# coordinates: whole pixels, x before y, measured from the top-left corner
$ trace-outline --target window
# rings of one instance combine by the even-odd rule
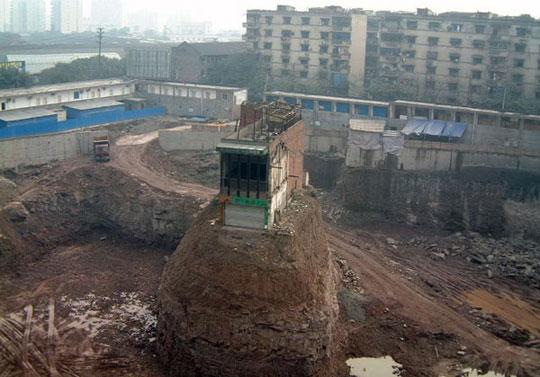
[[[320,48],[320,53],[328,53],[328,45],[321,45]]]
[[[267,24],[269,25],[272,24],[273,18],[272,16],[265,16],[266,25]]]
[[[253,42],[253,47],[254,49],[258,49],[259,48],[259,44],[258,41],[254,41],[256,42]]]
[[[416,21],[407,21],[406,26],[407,24],[407,29],[412,30],[416,30],[418,27],[418,22]]]
[[[284,76],[289,76],[290,74],[290,70],[288,69],[281,69],[281,75]]]
[[[285,51],[289,51],[290,49],[290,45],[291,47],[290,43],[282,43],[282,49]]]
[[[303,78],[308,78],[308,71],[301,71],[300,73],[300,77]]]
[[[414,72],[415,68],[415,66],[413,65],[404,65],[403,67],[405,72],[412,72],[410,73]]]
[[[482,64],[483,60],[483,57],[481,56],[473,56],[473,65],[478,65]]]
[[[529,29],[521,27],[517,27],[519,28],[516,28],[516,35],[520,37],[524,37],[526,36],[530,33]]]
[[[523,82],[523,75],[521,74],[514,74],[513,73],[512,78],[513,83],[520,84],[524,83]]]
[[[287,25],[291,24],[291,18],[290,16],[287,16],[283,17],[283,24],[286,24]]]
[[[329,40],[329,32],[321,32],[320,35],[321,35],[321,39],[324,40]]]
[[[301,31],[301,37],[305,39],[308,39],[310,34],[309,31]]]
[[[427,66],[426,69],[427,73],[430,74],[436,74],[436,66]]]
[[[272,43],[270,42],[265,42],[264,45],[264,49],[272,49]]]
[[[426,80],[425,85],[427,89],[435,89],[435,81],[433,80]]]
[[[454,53],[450,53],[449,56],[450,61],[454,63],[459,63],[460,61],[460,54]]]
[[[462,43],[462,39],[456,38],[451,38],[450,41],[451,46],[454,47],[460,47]]]
[[[475,79],[481,79],[482,75],[482,71],[477,70],[473,70],[472,72],[471,70],[472,76],[472,78]]]
[[[448,89],[451,91],[457,91],[458,84],[456,83],[448,83]]]
[[[449,71],[449,76],[452,77],[458,77],[459,75],[459,69],[457,68],[450,68]]]
[[[328,64],[328,59],[324,58],[320,58],[319,61],[321,66],[326,67]]]
[[[429,60],[437,60],[438,56],[438,52],[434,51],[428,51],[426,57]]]
[[[473,40],[473,47],[476,49],[484,49],[485,45],[485,41],[481,40]]]
[[[514,59],[514,67],[517,68],[523,68],[524,66],[524,59]]]
[[[76,99],[80,99],[80,93],[79,91],[75,91],[73,95],[73,98]]]
[[[321,25],[324,26],[329,26],[330,22],[330,19],[328,18],[321,18]]]
[[[416,51],[414,50],[409,50],[405,51],[405,57],[408,58],[415,58],[416,54]]]
[[[439,30],[441,27],[441,23],[439,22],[429,22],[429,26],[428,24],[429,30]]]
[[[300,64],[305,65],[307,65],[309,62],[309,58],[304,57],[300,57],[302,58],[299,58]]]
[[[224,100],[228,100],[228,94],[227,93],[223,93],[222,95],[222,99]]]
[[[289,64],[290,60],[290,57],[288,57],[284,56],[283,58],[282,56],[282,63],[287,64]]]
[[[461,32],[463,29],[463,25],[461,24],[451,24],[449,29],[453,32]]]
[[[266,29],[265,31],[265,35],[266,37],[270,37],[272,36],[272,32],[274,32],[270,29]]]
[[[526,50],[527,45],[524,43],[519,43],[515,44],[515,51],[519,53],[524,53]]]
[[[481,94],[482,90],[480,89],[483,88],[479,85],[472,85],[471,84],[470,89],[471,94]]]
[[[310,23],[310,17],[302,17],[302,25],[309,25]]]
[[[290,30],[282,30],[281,32],[281,36],[284,38],[290,38],[292,35],[292,31]]]
[[[439,38],[437,37],[428,37],[428,43],[430,46],[434,46],[438,45]]]
[[[409,35],[405,37],[406,42],[410,45],[415,44],[416,42],[416,36]]]
[[[265,55],[264,57],[264,61],[267,63],[271,63],[272,60],[272,56],[270,55]]]
[[[306,52],[310,51],[309,50],[309,44],[301,44],[301,51]]]
[[[475,33],[480,34],[484,34],[486,27],[485,25],[475,25]]]

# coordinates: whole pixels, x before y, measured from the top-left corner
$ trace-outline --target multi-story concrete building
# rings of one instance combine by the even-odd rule
[[[367,15],[360,9],[347,10],[336,6],[320,8],[311,8],[307,11],[298,11],[292,6],[278,6],[276,10],[248,10],[247,16],[245,40],[251,43],[254,49],[262,53],[272,72],[277,77],[292,77],[306,82],[316,80],[330,80],[334,87],[346,90],[349,82],[360,83],[357,87],[360,95],[364,80],[367,25]]]
[[[47,29],[45,0],[11,0],[11,31],[15,33],[22,33],[43,32]]]
[[[63,33],[74,33],[83,31],[83,4],[82,0],[52,0],[52,14],[51,27],[52,31]]]
[[[246,51],[248,46],[242,42],[225,42],[191,43],[185,42],[179,45],[159,45],[129,48],[127,52],[127,72],[129,77],[142,79],[165,80],[188,83],[199,83],[205,78],[209,68],[214,64],[227,57]]]
[[[418,9],[416,13],[396,12],[376,12],[357,10],[345,10],[338,7],[312,8],[305,12],[298,12],[293,7],[279,6],[277,11],[248,10],[245,39],[258,51],[262,53],[276,75],[292,75],[312,81],[332,75],[335,87],[348,80],[348,95],[357,95],[375,78],[386,79],[389,83],[402,85],[417,97],[424,96],[432,100],[462,104],[491,95],[500,96],[522,93],[527,98],[540,98],[540,21],[527,16],[513,17],[500,17],[490,13],[445,13],[437,15],[427,9]]]
[[[529,98],[540,98],[540,21],[527,16],[513,17],[500,17],[490,13],[461,13],[453,12],[436,15],[428,9],[418,9],[416,13],[377,12],[368,19],[366,62],[366,79],[381,77],[393,82],[401,81],[419,94],[435,100],[463,104],[495,94],[515,94],[520,93]]]
[[[0,33],[7,32],[11,31],[10,30],[10,14],[11,16],[10,7],[10,0],[0,0]]]

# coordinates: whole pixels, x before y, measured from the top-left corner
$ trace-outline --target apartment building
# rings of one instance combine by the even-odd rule
[[[394,82],[406,83],[419,94],[424,94],[432,99],[456,103],[466,103],[472,100],[484,98],[489,95],[521,94],[525,97],[540,99],[540,21],[527,16],[515,17],[500,17],[490,13],[461,13],[453,12],[436,15],[428,9],[418,9],[416,13],[377,12],[369,17],[367,30],[366,67],[366,80],[376,77],[382,77]]]
[[[307,80],[330,77],[335,87],[348,87],[348,95],[356,96],[362,94],[362,88],[376,78],[385,79],[390,83],[404,86],[418,97],[424,96],[435,101],[463,104],[489,96],[522,95],[527,98],[540,99],[540,21],[527,16],[513,17],[502,17],[489,13],[444,13],[437,15],[428,9],[419,9],[415,12],[375,12],[358,9],[348,10],[338,7],[312,8],[303,13],[287,6],[279,6],[276,11],[249,10],[247,16],[245,40],[251,42],[254,48],[264,55],[274,74],[284,76],[291,74]]]
[[[0,33],[9,32],[10,30],[10,18],[11,14],[10,9],[10,0],[0,0]]]
[[[364,80],[367,25],[367,17],[361,9],[348,10],[335,6],[319,8],[311,8],[307,11],[298,11],[292,6],[278,6],[276,10],[248,10],[244,40],[251,43],[255,50],[261,52],[273,75],[284,78],[291,77],[308,82],[315,79],[330,80],[333,87],[347,91],[349,81],[362,84]],[[363,85],[359,85],[360,91]]]
[[[15,33],[24,33],[43,32],[47,29],[46,8],[46,4],[44,0],[11,0],[11,12],[10,19],[11,31]]]

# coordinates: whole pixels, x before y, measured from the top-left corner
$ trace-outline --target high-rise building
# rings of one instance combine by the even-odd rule
[[[83,31],[83,19],[82,15],[83,11],[82,6],[82,0],[52,0],[52,10],[51,14],[52,18],[51,27],[53,31],[64,33],[74,33]]]
[[[11,31],[15,33],[21,33],[44,32],[46,29],[46,6],[44,0],[11,0]]]
[[[9,32],[10,30],[10,17],[11,13],[10,8],[10,0],[0,0],[0,32]]]
[[[247,16],[245,40],[252,43],[253,48],[262,53],[274,76],[308,82],[319,80],[328,80],[334,88],[347,92],[348,82],[364,83],[367,17],[361,9],[348,10],[335,6],[320,8],[311,8],[307,11],[298,11],[292,6],[278,6],[276,10],[248,10]]]
[[[90,25],[98,27],[115,28],[121,28],[123,25],[123,9],[122,0],[92,0],[91,7],[91,14]]]
[[[346,79],[347,94],[356,96],[376,85],[404,89],[418,99],[457,104],[481,103],[487,97],[521,96],[525,98],[540,99],[540,21],[529,16],[505,17],[489,13],[467,13],[453,12],[436,14],[428,9],[419,9],[415,12],[400,12],[348,10],[337,7],[312,8],[305,12],[300,12],[291,7],[279,6],[277,10],[248,10],[244,39],[265,57],[274,75],[309,82],[331,75],[335,88]]]

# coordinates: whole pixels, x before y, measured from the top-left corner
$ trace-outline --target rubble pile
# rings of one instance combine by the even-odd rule
[[[497,239],[485,237],[475,232],[466,232],[462,233],[455,233],[436,242],[429,241],[426,237],[415,237],[407,242],[408,246],[420,247],[427,251],[432,259],[442,261],[449,257],[462,257],[485,273],[490,278],[497,276],[512,279],[534,288],[540,288],[540,245],[534,241],[515,238],[505,238]]]

